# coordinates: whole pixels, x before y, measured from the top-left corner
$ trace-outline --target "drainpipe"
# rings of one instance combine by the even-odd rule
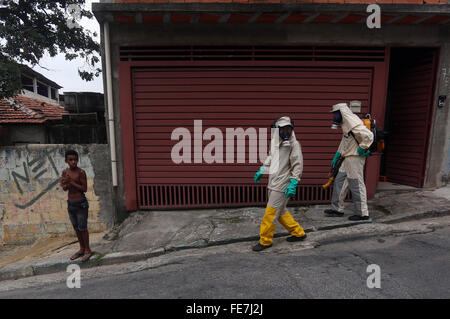
[[[111,164],[112,172],[112,179],[113,187],[118,186],[117,175],[117,170],[116,147],[115,137],[114,116],[113,104],[112,85],[111,64],[110,47],[109,24],[110,23],[106,22],[104,24],[105,54],[105,58],[106,78],[106,86],[108,113],[109,130],[110,142]]]

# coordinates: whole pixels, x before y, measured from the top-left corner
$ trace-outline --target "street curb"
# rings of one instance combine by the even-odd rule
[[[165,248],[166,252],[172,252],[187,249],[203,248],[224,245],[243,242],[259,241],[260,237],[259,236],[253,236],[236,238],[216,241],[201,240],[188,244],[177,245],[172,247]],[[371,219],[366,221],[359,221],[339,223],[334,224],[326,226],[316,227],[312,226],[303,229],[306,233],[343,228],[354,226],[362,224],[372,223]],[[290,233],[286,231],[281,231],[274,234],[274,238],[285,237],[290,235]]]
[[[412,213],[400,216],[385,217],[377,220],[377,223],[389,224],[393,224],[398,223],[409,221],[424,219],[424,218],[441,217],[448,215],[450,215],[450,210],[441,210],[437,211],[435,210],[431,210],[433,211],[429,211],[420,213]]]
[[[162,247],[154,249],[145,251],[127,252],[119,252],[111,253],[106,255],[102,258],[97,261],[95,266],[101,266],[117,264],[131,262],[135,262],[159,256],[166,254],[167,250]]]
[[[338,243],[342,243],[348,241],[359,241],[372,238],[376,236],[379,237],[390,235],[392,235],[392,232],[388,230],[389,231],[380,231],[364,233],[349,235],[341,235],[335,236],[331,238],[323,239],[319,241],[319,245],[324,245]],[[406,231],[400,231],[395,233],[395,235],[404,234],[406,234],[410,232],[405,230]]]
[[[0,281],[10,280],[14,280],[27,277],[42,275],[66,271],[67,266],[75,264],[79,265],[81,269],[93,268],[95,267],[130,262],[134,262],[147,259],[153,257],[159,256],[166,253],[165,248],[159,248],[146,251],[126,252],[117,252],[104,255],[94,254],[89,263],[84,263],[79,260],[73,261],[69,259],[52,260],[39,263],[33,266],[28,266],[24,268],[4,271],[0,271]]]
[[[72,264],[77,264],[83,269],[109,265],[140,261],[159,256],[172,252],[188,249],[204,248],[231,244],[235,243],[257,241],[259,240],[259,236],[250,236],[248,237],[235,238],[226,240],[212,241],[201,240],[188,244],[179,245],[168,247],[162,247],[150,250],[130,252],[119,252],[109,253],[105,255],[95,254],[88,263],[83,263],[79,260],[73,261],[66,259],[52,260],[39,263],[33,266],[28,266],[24,268],[4,271],[0,271],[0,281],[11,280],[66,271],[67,267]],[[360,222],[354,222],[338,223],[333,225],[318,227],[310,227],[303,229],[307,233],[348,227],[372,222],[370,221],[362,221]],[[274,238],[284,237],[289,235],[289,231],[275,233]]]
[[[94,268],[94,267],[140,261],[159,256],[172,252],[188,249],[196,249],[230,244],[242,242],[258,241],[260,236],[251,236],[217,241],[198,240],[192,243],[179,245],[168,247],[161,247],[154,249],[142,251],[128,252],[119,252],[109,253],[105,255],[95,254],[88,263],[83,263],[79,260],[73,261],[69,259],[64,259],[45,261],[32,266],[27,266],[20,269],[13,269],[5,271],[0,271],[0,281],[11,280],[34,276],[66,271],[68,265],[75,264],[79,265],[81,269]],[[432,211],[393,218],[384,218],[374,221],[373,220],[338,223],[326,226],[316,227],[312,226],[304,229],[306,233],[344,228],[370,223],[389,224],[418,219],[432,217],[441,217],[450,214],[449,210]],[[338,241],[345,241],[346,236],[338,236],[337,238],[321,241],[321,244],[326,244]],[[287,231],[275,233],[274,238],[284,237],[290,235]],[[358,238],[373,237],[373,233],[369,234],[361,234]],[[383,235],[382,232],[377,235]]]
[[[10,280],[14,280],[27,277],[34,276],[35,274],[32,266],[27,266],[27,267],[20,269],[7,271],[5,272],[0,272],[0,281]]]

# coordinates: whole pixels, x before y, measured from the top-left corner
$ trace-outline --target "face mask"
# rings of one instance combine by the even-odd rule
[[[333,123],[331,127],[333,129],[338,129],[342,122],[342,116],[340,112],[341,111],[337,111],[333,112]]]
[[[282,146],[290,146],[290,144],[289,140],[292,134],[293,129],[292,128],[291,126],[286,126],[279,128],[279,135],[282,140]]]

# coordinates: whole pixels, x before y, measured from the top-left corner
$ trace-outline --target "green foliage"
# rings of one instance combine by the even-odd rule
[[[10,60],[5,57],[0,55],[0,99],[7,98],[17,95],[20,91],[21,86],[20,69],[18,64]]]
[[[85,0],[64,0],[60,1],[44,0],[1,0],[0,5],[0,70],[2,74],[0,78],[0,98],[10,97],[16,94],[20,89],[19,63],[27,62],[34,66],[38,64],[46,52],[52,57],[62,52],[69,61],[79,57],[85,59],[85,65],[88,69],[78,70],[80,77],[88,82],[100,75],[101,70],[94,67],[99,61],[98,55],[100,48],[99,44],[93,39],[96,35],[76,24],[81,18],[86,17],[92,19],[93,15],[90,11],[84,9]]]

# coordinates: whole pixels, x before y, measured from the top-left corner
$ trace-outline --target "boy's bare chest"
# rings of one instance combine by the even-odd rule
[[[79,170],[75,171],[67,170],[66,173],[72,180],[76,181],[76,182],[80,180],[80,172]]]

